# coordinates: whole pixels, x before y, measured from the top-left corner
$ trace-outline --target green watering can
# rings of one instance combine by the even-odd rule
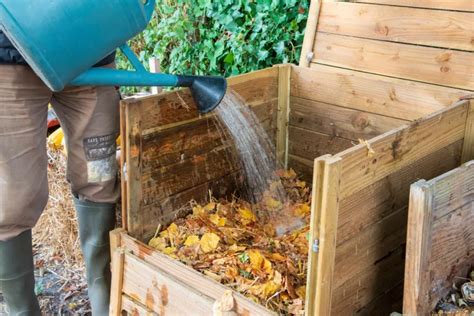
[[[147,72],[131,49],[124,43],[145,29],[151,18],[154,10],[155,0],[0,0],[0,27],[5,33],[35,72],[52,91],[60,91],[67,85],[165,86],[189,87],[200,112],[205,113],[214,109],[221,101],[226,91],[226,80],[222,77],[184,76],[165,74],[155,74]],[[114,51],[119,46],[136,71],[126,71],[102,68],[91,68],[95,63]]]

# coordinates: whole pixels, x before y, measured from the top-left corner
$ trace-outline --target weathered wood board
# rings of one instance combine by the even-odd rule
[[[408,224],[403,313],[409,315],[426,315],[432,312],[439,300],[448,294],[457,277],[466,277],[474,265],[474,161],[470,161],[462,166],[429,181],[421,180],[413,184],[410,191],[410,202],[408,218]]]
[[[307,291],[305,309],[307,315],[373,315],[401,311],[402,303],[409,192],[410,185],[417,180],[434,178],[474,158],[474,107],[467,96],[473,92],[473,11],[467,1],[424,0],[420,1],[400,0],[366,0],[353,3],[314,0],[311,4],[310,15],[301,58],[301,66],[281,65],[228,79],[230,85],[254,111],[275,144],[277,156],[284,165],[295,169],[307,182],[313,182],[312,213]],[[241,171],[233,144],[214,115],[198,115],[191,96],[186,89],[145,98],[126,100],[122,105],[123,164],[125,173],[122,185],[124,196],[124,232],[116,232],[113,261],[114,281],[112,300],[114,304],[113,316],[123,311],[135,315],[181,313],[212,314],[213,305],[224,295],[227,288],[189,268],[151,249],[144,244],[153,234],[158,224],[166,225],[180,214],[190,199],[207,199],[210,191],[219,196],[233,193],[240,185]],[[270,311],[234,292],[237,315],[269,315]],[[189,293],[190,305],[178,304],[180,292]],[[148,279],[139,269],[147,271]]]

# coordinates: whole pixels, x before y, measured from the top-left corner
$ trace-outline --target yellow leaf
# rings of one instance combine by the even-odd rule
[[[160,251],[161,251],[167,247],[167,244],[165,238],[159,237],[155,237],[157,238],[153,238],[148,242],[149,246],[154,248]]]
[[[247,225],[256,221],[256,217],[254,213],[252,211],[245,207],[241,207],[238,211],[241,218],[241,222],[245,225]]]
[[[220,240],[220,237],[213,233],[205,233],[202,237],[200,241],[200,246],[203,252],[206,253],[210,252],[216,249]]]
[[[271,262],[264,257],[258,250],[251,250],[247,251],[247,253],[248,257],[249,256],[252,269],[259,271],[263,270],[267,273],[270,274],[272,271],[272,266]]]
[[[220,216],[216,214],[211,214],[209,218],[211,222],[215,225],[219,227],[221,227],[225,226],[226,222],[226,218],[220,217]]]
[[[237,252],[245,250],[247,248],[244,246],[238,246],[237,244],[233,244],[227,249],[232,252]]]
[[[62,145],[63,137],[64,139],[64,134],[62,128],[58,128],[58,129],[48,136],[47,142],[48,144],[51,148],[56,150],[61,149]]]
[[[198,216],[205,214],[205,210],[199,205],[196,205],[198,206],[193,207],[193,215]]]
[[[163,249],[162,252],[163,253],[167,255],[170,255],[175,253],[176,251],[176,247],[167,247]]]
[[[296,185],[297,187],[302,188],[306,187],[306,182],[304,181],[298,181],[300,180],[296,181]]]
[[[296,289],[296,293],[298,296],[300,298],[304,300],[305,298],[306,290],[306,286],[302,285],[304,286],[301,286]]]
[[[167,230],[169,234],[171,236],[169,237],[174,236],[178,234],[178,226],[174,223],[172,223],[172,225],[171,223],[167,229]]]
[[[295,215],[302,217],[303,217],[311,212],[310,207],[309,205],[305,203],[306,204],[298,204],[295,209]]]
[[[196,244],[199,243],[199,237],[196,235],[191,235],[189,236],[188,236],[184,243],[185,246],[191,246]]]
[[[263,201],[266,208],[273,209],[277,209],[281,207],[282,205],[280,201],[276,200],[270,196],[266,196]]]
[[[208,204],[204,206],[203,210],[207,212],[209,212],[215,209],[217,204],[215,202],[212,202],[208,203]]]
[[[281,287],[281,285],[276,283],[273,281],[269,281],[262,284],[255,285],[249,288],[250,293],[262,298],[267,298],[276,293]]]

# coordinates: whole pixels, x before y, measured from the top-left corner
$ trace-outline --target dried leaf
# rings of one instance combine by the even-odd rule
[[[311,213],[310,206],[307,204],[297,204],[294,210],[295,215],[300,216],[298,217],[303,217]]]
[[[205,233],[202,237],[200,241],[201,250],[205,253],[208,253],[215,250],[217,247],[220,240],[220,237],[213,233]]]
[[[167,255],[170,255],[175,253],[176,251],[176,247],[167,247],[163,249],[162,252],[163,253]]]
[[[196,244],[200,242],[199,237],[196,235],[190,235],[190,237],[189,235],[184,243],[185,246],[191,246]]]
[[[239,216],[240,214],[242,224],[247,225],[256,221],[256,217],[254,213],[252,211],[245,207],[241,207],[238,211],[239,211]]]
[[[209,218],[211,222],[215,225],[219,227],[221,227],[225,226],[226,222],[226,218],[220,216],[216,214],[211,214]]]
[[[280,201],[276,200],[270,196],[266,196],[263,201],[264,206],[269,209],[277,209],[281,208],[282,204]]]
[[[166,242],[165,238],[161,237],[154,237],[156,238],[152,238],[149,242],[149,246],[154,248],[160,251],[164,250],[167,246],[167,242]]]

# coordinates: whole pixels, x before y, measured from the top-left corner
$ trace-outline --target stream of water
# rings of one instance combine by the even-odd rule
[[[244,169],[246,182],[245,191],[246,198],[252,202],[256,202],[258,199],[268,187],[270,183],[274,183],[279,181],[275,174],[278,167],[275,155],[275,148],[273,144],[255,114],[235,92],[230,89],[229,90],[221,103],[216,109],[217,114],[231,135],[234,141]],[[283,201],[287,200],[285,191],[282,186],[278,186],[276,192],[278,200]]]

